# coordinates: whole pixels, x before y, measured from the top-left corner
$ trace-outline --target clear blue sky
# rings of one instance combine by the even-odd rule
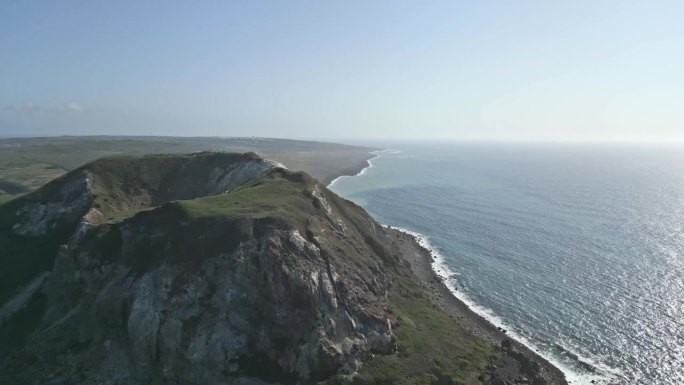
[[[318,1],[295,2],[283,1],[52,1],[4,0],[0,5],[0,135],[122,134],[256,136],[332,139],[345,138],[580,140],[684,140],[684,1]]]

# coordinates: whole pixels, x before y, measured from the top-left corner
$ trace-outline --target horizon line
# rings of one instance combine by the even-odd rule
[[[238,135],[174,135],[140,134],[131,135],[123,134],[60,134],[50,135],[0,134],[0,140],[23,139],[74,138],[165,138],[194,139],[207,138],[289,140],[324,142],[344,142],[348,141],[357,142],[365,141],[372,142],[405,142],[428,143],[501,143],[530,144],[684,144],[684,137],[659,138],[647,137],[603,138],[558,138],[554,139],[546,138],[492,138],[446,137],[422,138],[404,137],[399,138],[393,137],[284,137]]]

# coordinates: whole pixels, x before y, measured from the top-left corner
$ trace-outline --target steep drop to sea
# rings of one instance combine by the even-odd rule
[[[360,207],[337,196],[305,173],[289,171],[253,154],[197,153],[185,155],[118,156],[92,162],[0,207],[0,378],[15,384],[159,384],[170,383],[197,384],[381,384],[499,383],[503,381],[537,384],[565,384],[559,372],[499,332],[500,340],[493,341],[473,333],[436,302],[435,291],[445,287],[435,278],[421,278],[415,270],[430,260],[412,238],[381,226]]]

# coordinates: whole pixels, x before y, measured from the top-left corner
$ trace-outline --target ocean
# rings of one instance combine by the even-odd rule
[[[381,223],[413,232],[435,253],[435,269],[444,277],[454,293],[476,311],[562,369],[572,384],[597,383],[624,384],[684,384],[684,148],[678,146],[497,144],[392,144],[370,161],[370,166],[357,176],[337,178],[329,188],[362,206]]]

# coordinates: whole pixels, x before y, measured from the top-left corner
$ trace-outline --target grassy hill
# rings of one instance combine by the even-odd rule
[[[281,163],[290,169],[304,171],[326,184],[339,175],[354,174],[366,165],[366,160],[371,157],[369,148],[330,143],[264,138],[200,138],[154,137],[117,137],[98,136],[94,137],[61,137],[37,138],[0,139],[0,203],[16,196],[38,188],[53,179],[96,159],[116,155],[140,155],[161,153],[178,154],[202,151],[217,151],[241,153],[246,152],[253,152],[261,156]]]
[[[402,261],[390,235],[358,206],[335,195],[309,175],[276,168],[252,154],[201,153],[189,155],[130,157],[111,157],[87,164],[0,208],[0,260],[2,289],[0,319],[0,374],[17,382],[53,378],[77,379],[81,382],[96,381],[115,364],[114,384],[140,380],[159,383],[170,379],[168,370],[186,383],[211,383],[219,378],[260,383],[276,380],[288,384],[317,382],[331,384],[477,384],[491,351],[486,343],[466,333],[455,321],[430,303],[419,282]],[[205,348],[205,332],[220,333],[229,361],[213,362],[213,353]],[[10,305],[23,300],[25,304],[4,315]],[[57,362],[49,357],[61,357],[65,350],[70,354]]]

